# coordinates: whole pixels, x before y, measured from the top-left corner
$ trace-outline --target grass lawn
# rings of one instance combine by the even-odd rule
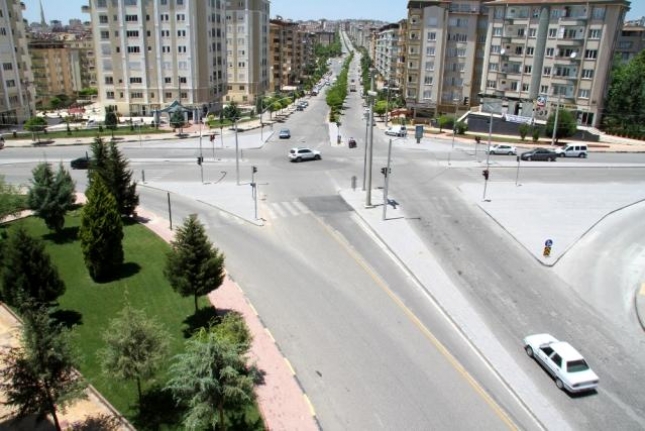
[[[45,140],[65,138],[73,138],[96,137],[98,134],[108,141],[112,136],[112,131],[104,127],[102,132],[97,128],[86,129],[83,127],[70,125],[71,133],[69,133],[65,130],[49,131],[46,134],[41,132],[37,133],[37,137],[41,140]],[[145,136],[153,134],[164,134],[173,133],[172,129],[159,129],[149,126],[142,127],[140,131],[136,126],[132,131],[129,127],[120,127],[114,130],[114,136]],[[31,138],[35,135],[29,132],[21,132],[16,139],[24,139]],[[4,139],[9,140],[13,139],[12,135],[7,135]]]
[[[154,422],[173,421],[177,423],[160,429],[180,429],[178,422],[181,414],[174,407],[174,403],[158,390],[167,380],[166,370],[172,356],[182,351],[185,335],[184,331],[188,329],[187,318],[194,317],[194,305],[192,297],[183,298],[173,291],[163,274],[168,245],[145,227],[138,224],[124,225],[124,246],[125,264],[118,280],[105,283],[95,283],[87,273],[77,235],[80,224],[80,211],[70,213],[66,220],[64,233],[58,238],[52,235],[40,219],[32,217],[15,222],[24,225],[32,236],[43,239],[46,243],[46,248],[66,285],[66,292],[59,300],[58,318],[74,326],[75,340],[82,357],[81,372],[122,414],[132,420],[139,429],[158,429]],[[123,308],[126,298],[133,307],[144,310],[148,317],[153,317],[164,326],[171,335],[170,345],[171,353],[155,380],[144,383],[143,388],[146,393],[142,412],[139,407],[135,382],[120,382],[103,375],[96,352],[103,347],[102,334],[109,322]],[[257,409],[251,407],[247,412],[247,425],[230,429],[263,429]],[[207,298],[200,298],[200,308],[205,308],[204,312],[210,315]]]

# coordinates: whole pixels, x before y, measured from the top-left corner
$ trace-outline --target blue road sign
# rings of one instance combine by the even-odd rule
[[[550,239],[547,239],[545,242],[545,247],[551,247],[553,243],[554,242]]]

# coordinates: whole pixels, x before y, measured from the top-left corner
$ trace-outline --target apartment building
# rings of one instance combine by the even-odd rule
[[[31,61],[28,54],[26,31],[25,23],[22,16],[22,3],[17,0],[0,0],[0,41],[0,62],[3,66],[0,70],[0,127],[6,127],[13,128],[30,118],[35,111],[33,78],[31,68]]]
[[[645,49],[645,25],[640,22],[633,22],[625,24],[619,35],[615,55],[622,61],[629,61]]]
[[[269,24],[270,4],[268,0],[228,0],[226,4],[227,77],[228,85],[225,99],[228,103],[232,101],[242,104],[255,104],[256,98],[264,93],[269,87]]]
[[[404,72],[403,93],[407,106],[415,111],[415,115],[434,116],[444,113],[453,113],[458,110],[466,110],[479,91],[488,19],[481,1],[465,1],[408,1],[407,32],[405,43],[405,51],[402,55]]]
[[[399,61],[399,42],[400,26],[397,22],[381,27],[375,34],[375,49],[374,66],[387,86],[394,86],[398,87],[399,83],[397,77],[397,68]]]
[[[99,93],[102,104],[116,106],[120,113],[126,115],[148,115],[177,101],[187,107],[217,110],[227,89],[227,52],[225,35],[227,18],[225,0],[89,0],[89,7],[82,8],[91,15]]]
[[[269,50],[270,54],[270,79],[268,91],[275,92],[294,89],[302,85],[308,76],[310,66],[315,64],[315,55],[314,51],[315,37],[314,33],[303,31],[298,23],[279,19],[271,19],[270,24]]]
[[[576,112],[579,125],[597,126],[601,116],[605,94],[618,40],[630,1],[620,0],[561,0],[555,1],[533,0],[496,0],[487,3],[489,24],[484,60],[484,70],[480,89],[488,110],[542,120],[546,119],[559,103],[568,109]]]
[[[28,45],[36,91],[36,104],[48,104],[52,97],[60,95],[66,95],[72,100],[76,99],[78,92],[85,88],[96,87],[96,72],[93,41],[90,34],[86,37],[65,33],[33,33]]]

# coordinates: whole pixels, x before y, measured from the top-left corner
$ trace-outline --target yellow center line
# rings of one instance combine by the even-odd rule
[[[314,217],[329,233],[367,273],[404,313],[408,318],[434,346],[441,354],[466,381],[485,402],[510,430],[519,430],[517,426],[506,412],[486,391],[477,381],[437,338],[388,286],[360,255],[351,247],[340,234],[334,231],[317,217]]]

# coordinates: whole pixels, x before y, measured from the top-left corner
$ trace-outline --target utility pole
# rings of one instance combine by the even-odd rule
[[[369,113],[366,117],[366,126],[364,146],[364,158],[363,173],[363,177],[362,190],[365,191],[366,189],[367,160],[368,150],[369,130],[372,125],[369,121]],[[372,89],[374,84],[373,81],[372,71],[370,70],[371,81],[370,88]],[[368,90],[367,99],[368,105],[370,102],[369,91]]]
[[[371,84],[371,90],[367,93],[370,97],[370,104],[368,120],[369,140],[369,147],[367,159],[367,165],[366,169],[367,173],[366,196],[366,207],[372,207],[371,199],[372,177],[373,149],[373,110],[374,100],[376,93],[373,88],[374,88],[374,78],[372,75]]]
[[[387,212],[388,200],[389,178],[390,173],[391,157],[392,143],[392,139],[389,139],[388,150],[388,155],[386,168],[384,174],[384,182],[383,205],[383,212],[382,219],[385,220],[387,219],[386,212]]]
[[[201,111],[196,109],[195,113],[200,126],[199,129],[199,147],[200,151],[199,158],[200,156],[200,161],[199,166],[200,164],[201,180],[202,184],[204,183],[203,166],[203,158],[202,137],[201,116]]]

